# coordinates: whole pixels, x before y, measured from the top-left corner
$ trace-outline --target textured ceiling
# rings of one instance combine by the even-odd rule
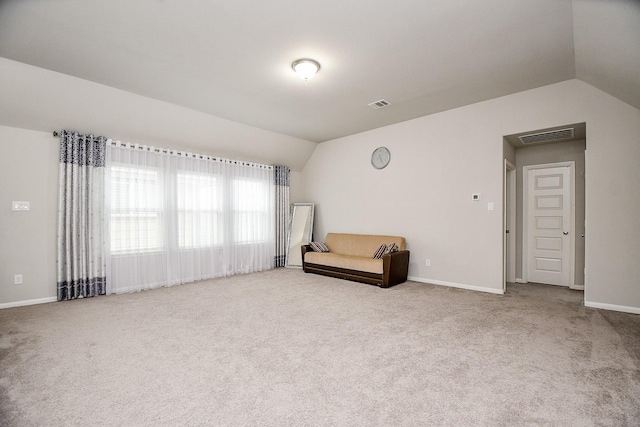
[[[269,0],[202,1],[198,0],[0,0],[0,56],[45,68],[250,125],[315,142],[320,142],[445,110],[578,77],[640,109],[640,2],[633,0],[490,0],[404,1],[370,0]],[[306,83],[295,76],[289,65],[300,57],[312,57],[321,63],[322,69],[315,78]],[[383,98],[393,105],[374,111],[367,104]]]

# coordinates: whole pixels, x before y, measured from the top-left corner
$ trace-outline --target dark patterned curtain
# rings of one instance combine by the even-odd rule
[[[74,132],[62,131],[60,142],[58,208],[57,259],[57,300],[65,300],[106,294],[106,276],[104,210],[105,150],[107,138],[81,134]]]
[[[276,199],[275,208],[276,222],[275,249],[275,267],[284,267],[286,258],[288,237],[289,217],[290,213],[289,192],[290,169],[285,166],[274,166],[275,182],[275,195]]]

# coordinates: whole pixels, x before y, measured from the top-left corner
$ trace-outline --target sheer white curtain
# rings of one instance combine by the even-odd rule
[[[266,270],[274,267],[275,226],[274,221],[274,175],[272,166],[255,164],[123,143],[109,140],[106,155],[106,216],[108,227],[108,293],[123,293],[179,284],[203,279]]]

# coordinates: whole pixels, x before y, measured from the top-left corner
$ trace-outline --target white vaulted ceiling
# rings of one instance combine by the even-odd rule
[[[385,0],[261,0],[209,1],[195,0],[0,0],[0,56],[257,127],[315,142],[320,142],[453,108],[570,79],[579,78],[640,109],[640,2],[633,0],[448,0],[436,1],[414,0],[393,1]],[[322,65],[319,74],[307,83],[297,78],[290,67],[293,60],[310,56]],[[384,98],[392,105],[375,111],[366,105]]]

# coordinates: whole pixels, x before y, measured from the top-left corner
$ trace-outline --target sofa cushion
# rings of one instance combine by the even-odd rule
[[[371,253],[366,257],[342,255],[331,252],[306,252],[305,255],[304,262],[307,263],[317,264],[334,267],[361,271],[378,274],[383,274],[383,261],[380,259],[375,259],[371,258]]]
[[[342,233],[328,233],[325,242],[331,253],[350,255],[365,257],[370,259],[380,245],[387,244],[396,243],[399,250],[405,250],[405,238],[397,236],[375,235],[348,234]]]

